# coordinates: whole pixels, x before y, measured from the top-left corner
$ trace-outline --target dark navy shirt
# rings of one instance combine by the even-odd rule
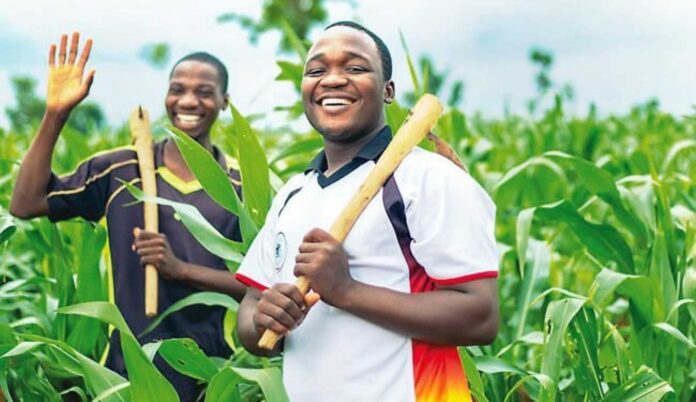
[[[48,188],[49,219],[56,221],[79,217],[95,222],[106,216],[111,256],[115,302],[134,334],[139,334],[152,320],[144,315],[144,272],[136,252],[131,250],[134,226],[143,228],[143,205],[139,203],[128,206],[134,199],[121,181],[129,182],[140,187],[140,178],[135,147],[128,146],[97,154],[83,163],[71,174],[60,177],[52,175]],[[198,305],[185,308],[169,316],[155,330],[138,339],[143,343],[157,339],[188,337],[197,342],[207,355],[227,357],[232,353],[223,336],[224,308]],[[241,241],[237,217],[221,207],[204,192],[198,181],[184,182],[165,166],[163,158],[165,141],[154,144],[157,191],[159,197],[193,205],[198,208],[205,218],[224,236],[233,240]],[[172,207],[159,205],[158,209],[159,219],[159,232],[165,234],[176,257],[183,261],[220,270],[227,270],[223,260],[207,251],[174,216]],[[179,300],[200,290],[184,282],[166,279],[159,276],[158,309],[162,312]],[[111,338],[107,367],[124,374],[125,368],[117,335]],[[166,363],[160,362],[159,366],[174,384],[184,400],[189,392],[185,383],[195,384],[172,370]],[[228,173],[231,181],[238,188],[239,173],[234,167],[236,162],[228,158],[218,149],[214,147],[214,156]]]

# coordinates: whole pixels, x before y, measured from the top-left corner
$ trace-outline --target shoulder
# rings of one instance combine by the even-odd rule
[[[488,209],[495,209],[495,205],[489,195],[477,181],[468,173],[443,156],[420,148],[416,148],[408,154],[394,174],[397,184],[404,192],[416,198],[457,197],[464,201],[475,202]],[[436,202],[439,200],[431,200]]]
[[[137,155],[135,147],[136,146],[130,145],[114,148],[98,152],[90,156],[84,161],[94,161],[99,163],[112,164],[127,161],[133,160],[133,159],[137,160]]]
[[[79,162],[74,171],[60,177],[66,177],[81,171],[92,172],[92,174],[103,173],[125,166],[132,165],[137,165],[137,154],[134,146],[128,145],[97,152],[91,155]]]
[[[438,177],[455,178],[463,180],[472,180],[469,174],[444,157],[436,153],[425,150],[421,148],[415,148],[406,156],[394,174],[410,181],[421,181]]]

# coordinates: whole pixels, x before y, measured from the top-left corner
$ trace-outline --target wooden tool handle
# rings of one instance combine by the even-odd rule
[[[419,142],[423,140],[435,124],[443,110],[442,106],[435,96],[426,94],[416,103],[411,115],[398,131],[368,176],[330,228],[329,233],[340,242],[343,242],[362,212],[392,174],[404,158]],[[263,334],[258,343],[259,347],[269,350],[273,349],[281,336],[268,328]],[[295,284],[304,296],[309,290],[310,284],[307,278],[300,276]]]
[[[156,197],[157,191],[153,150],[153,144],[148,113],[140,107],[131,114],[129,121],[131,133],[137,154],[143,192],[147,196]],[[146,316],[151,317],[157,315],[158,307],[158,274],[156,268],[151,264],[147,264],[145,268],[145,312]],[[144,230],[158,233],[158,209],[156,203],[149,201],[144,201]]]

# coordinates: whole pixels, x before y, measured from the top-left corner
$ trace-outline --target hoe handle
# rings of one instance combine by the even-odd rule
[[[143,192],[147,196],[154,198],[157,194],[153,150],[153,144],[148,113],[141,106],[130,115],[129,124],[131,133],[137,154]],[[156,268],[151,264],[147,264],[145,268],[145,313],[148,318],[157,315],[158,307],[158,274]],[[149,201],[144,201],[144,230],[158,233],[158,209],[156,203]]]

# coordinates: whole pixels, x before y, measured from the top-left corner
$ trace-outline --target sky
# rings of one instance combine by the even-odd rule
[[[344,0],[327,1],[331,21],[355,18],[380,35],[392,51],[397,95],[412,88],[399,35],[402,31],[412,55],[431,54],[438,70],[448,70],[450,80],[464,80],[465,90],[462,106],[466,112],[480,111],[489,116],[500,116],[505,108],[524,114],[526,101],[534,95],[534,68],[528,60],[529,49],[536,46],[551,51],[555,60],[551,75],[555,82],[574,86],[576,99],[570,111],[583,115],[593,101],[603,114],[626,113],[631,106],[657,97],[664,110],[679,115],[694,114],[696,102],[696,10],[696,2],[665,0],[562,1],[546,0],[527,1],[405,0],[357,1],[354,9]],[[264,34],[256,46],[249,44],[247,33],[236,24],[216,22],[217,15],[230,12],[259,17],[262,0],[149,1],[121,0],[86,1],[82,0],[0,0],[0,128],[9,126],[3,110],[14,102],[9,77],[28,74],[38,80],[38,94],[45,96],[48,48],[65,32],[79,31],[95,41],[89,66],[97,70],[89,99],[101,104],[111,125],[121,125],[139,103],[156,115],[161,115],[171,62],[192,51],[204,50],[219,56],[230,70],[230,96],[243,114],[267,113],[266,125],[283,123],[285,115],[271,112],[275,106],[289,104],[296,98],[290,83],[276,82],[276,59],[296,60],[292,55],[277,54],[278,33]],[[140,55],[143,45],[166,41],[171,47],[170,65],[160,70],[150,65]]]

